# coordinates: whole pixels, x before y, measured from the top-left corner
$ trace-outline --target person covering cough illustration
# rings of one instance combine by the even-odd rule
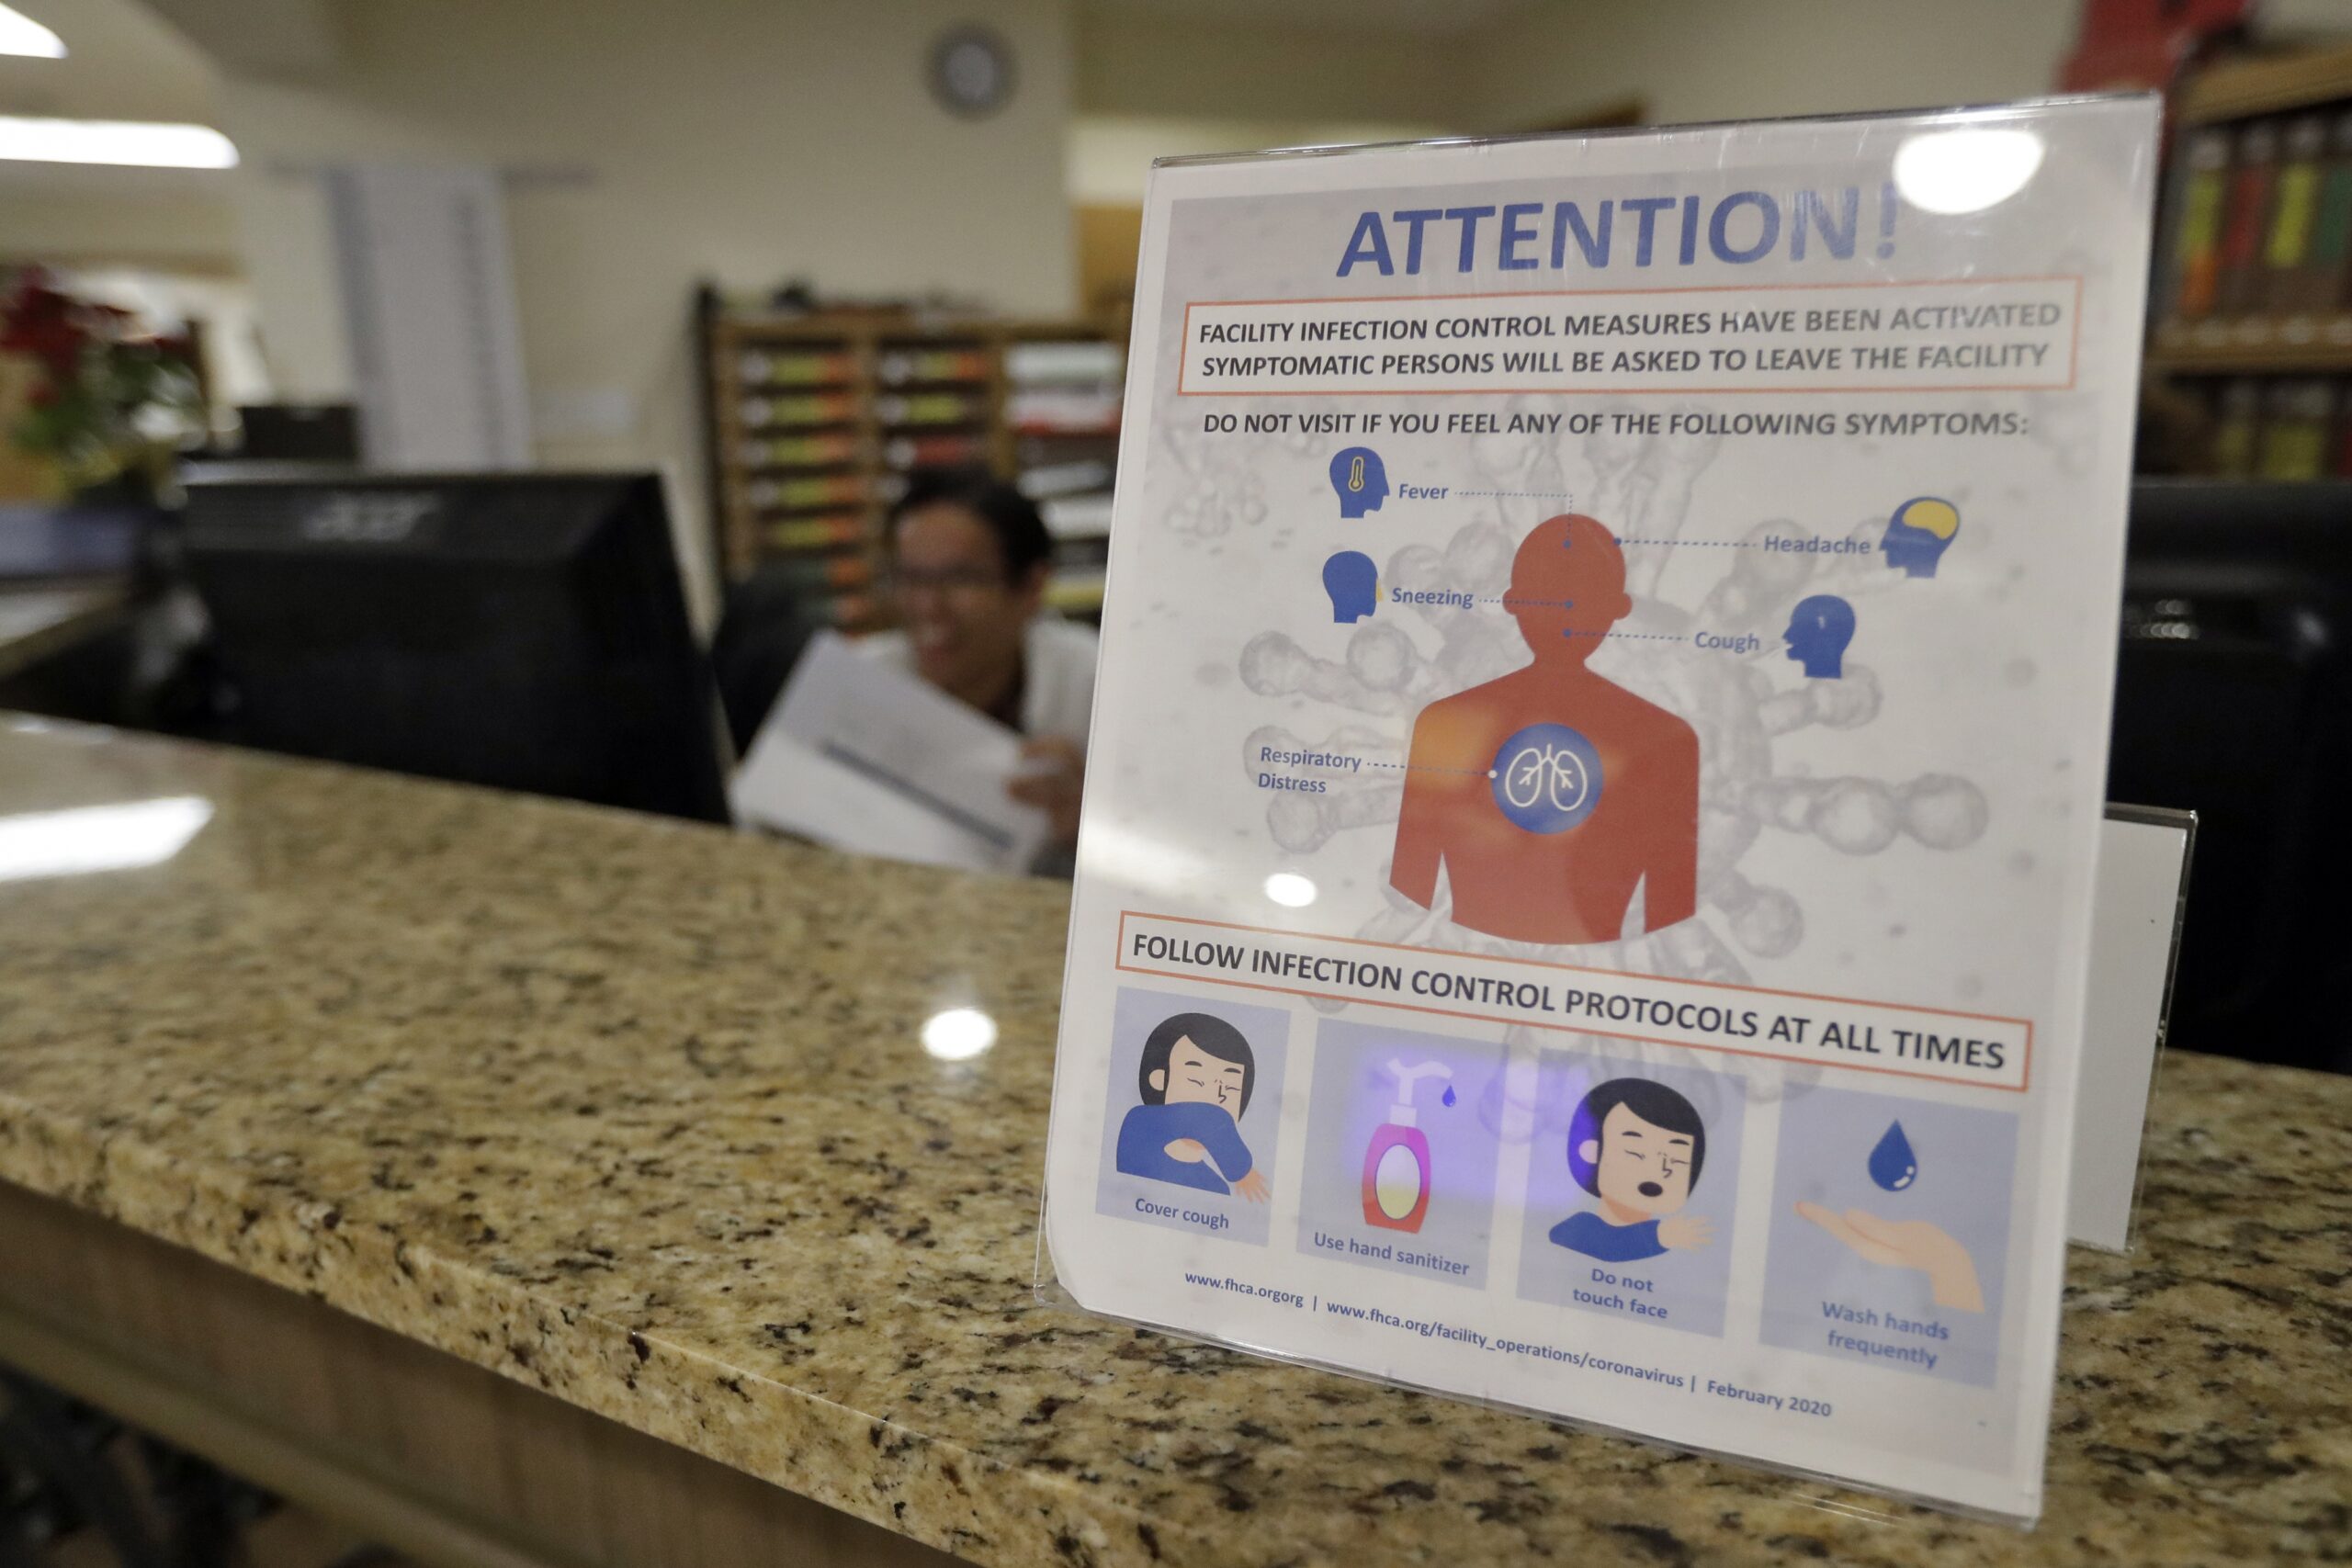
[[[1630,1262],[1705,1247],[1713,1239],[1711,1221],[1683,1212],[1703,1168],[1706,1143],[1705,1128],[1690,1101],[1670,1088],[1644,1079],[1620,1078],[1600,1085],[1585,1096],[1571,1118],[1566,1150],[1570,1172],[1582,1188],[1600,1201],[1596,1208],[1572,1214],[1547,1233],[1553,1244],[1605,1262]]]
[[[1138,1066],[1139,1103],[1122,1121],[1115,1148],[1115,1167],[1121,1173],[1221,1194],[1238,1192],[1251,1203],[1266,1201],[1270,1185],[1238,1129],[1256,1082],[1255,1055],[1245,1037],[1228,1022],[1204,1013],[1182,1013],[1165,1020],[1147,1038]]]

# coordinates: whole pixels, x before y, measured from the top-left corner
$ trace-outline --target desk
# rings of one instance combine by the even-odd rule
[[[0,583],[0,680],[9,677],[116,622],[130,603],[128,587],[119,581],[99,579],[28,584]]]
[[[2352,1305],[2346,1298],[2352,1082],[2176,1053],[2159,1089],[2137,1258],[2077,1254],[2071,1270],[2044,1521],[2032,1536],[1896,1506],[1891,1523],[1849,1512],[1864,1500],[1716,1462],[1181,1342],[1035,1303],[1030,1290],[1067,888],[864,862],[664,820],[92,731],[0,732],[0,810],[198,795],[214,815],[175,856],[148,867],[0,884],[0,1356],[120,1407],[424,1555],[478,1562],[932,1562],[931,1548],[996,1564],[1513,1562],[2199,1563],[2352,1553]],[[923,1019],[954,1003],[986,1008],[1002,1038],[972,1063],[936,1062],[917,1044]]]

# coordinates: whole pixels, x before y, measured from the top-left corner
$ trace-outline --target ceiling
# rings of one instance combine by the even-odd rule
[[[1375,32],[1441,37],[1466,34],[1534,8],[1544,0],[1082,0],[1087,10],[1147,14],[1179,19],[1355,28]]]
[[[64,39],[69,52],[61,60],[0,57],[0,113],[53,117],[209,122],[213,117],[217,80],[213,66],[197,48],[138,0],[7,0],[12,7],[53,29]]]

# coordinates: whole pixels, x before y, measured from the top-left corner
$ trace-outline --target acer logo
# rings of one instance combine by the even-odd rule
[[[309,542],[380,545],[404,542],[413,536],[419,525],[439,509],[439,499],[429,493],[347,492],[332,495],[300,521],[300,536]]]

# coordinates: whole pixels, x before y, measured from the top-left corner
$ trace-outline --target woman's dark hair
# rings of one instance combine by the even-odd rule
[[[1036,506],[1017,489],[982,468],[933,468],[915,470],[910,477],[907,491],[890,509],[885,533],[890,548],[895,552],[898,525],[911,512],[940,504],[958,505],[975,514],[997,539],[1007,583],[1018,583],[1051,555],[1052,538]]]
[[[1195,1046],[1215,1059],[1241,1065],[1243,1075],[1237,1120],[1247,1109],[1255,1083],[1254,1053],[1246,1039],[1233,1025],[1205,1013],[1175,1014],[1157,1026],[1147,1039],[1138,1067],[1138,1091],[1143,1104],[1165,1103],[1165,1089],[1152,1086],[1152,1075],[1167,1069],[1174,1045],[1179,1040],[1189,1038]]]
[[[1690,1137],[1690,1182],[1694,1190],[1702,1168],[1706,1141],[1704,1126],[1690,1101],[1674,1089],[1649,1080],[1620,1077],[1593,1089],[1576,1108],[1568,1131],[1566,1153],[1571,1174],[1587,1191],[1599,1197],[1597,1163],[1584,1159],[1580,1152],[1583,1142],[1600,1139],[1608,1112],[1623,1104],[1647,1123]]]

